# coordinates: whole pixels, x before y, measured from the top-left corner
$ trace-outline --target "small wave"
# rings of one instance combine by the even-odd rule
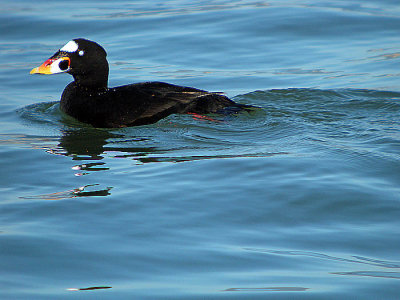
[[[249,288],[229,288],[225,290],[222,291],[224,292],[295,292],[306,291],[310,288],[300,287],[286,287],[282,286],[284,287],[269,287]]]
[[[215,4],[202,4],[194,3],[186,5],[183,7],[176,8],[172,8],[167,6],[164,7],[159,5],[151,9],[139,7],[141,5],[135,5],[135,7],[130,8],[126,8],[118,10],[114,9],[110,14],[110,9],[104,9],[100,12],[105,12],[95,15],[76,15],[76,17],[86,18],[89,17],[103,19],[108,19],[142,17],[166,16],[179,15],[187,15],[195,13],[200,13],[216,11],[239,9],[266,7],[270,6],[270,4],[266,2],[262,1],[249,2],[242,3],[242,1],[232,1],[234,2]]]
[[[59,101],[54,101],[50,102],[44,102],[32,104],[16,110],[17,113],[24,121],[29,123],[29,125],[52,126],[59,127],[64,125],[74,127],[81,127],[90,126],[76,120],[62,112],[59,105]]]
[[[360,264],[378,267],[394,269],[400,268],[400,264],[397,262],[393,262],[368,258],[356,256],[352,256],[352,258],[346,258],[320,253],[308,251],[292,250],[276,250],[262,249],[250,248],[246,248],[243,250],[261,253],[266,253],[274,255],[291,256],[305,256],[318,259],[335,261],[349,263]]]
[[[335,272],[330,274],[338,275],[357,276],[362,276],[379,278],[396,279],[400,279],[400,272],[388,272],[370,271],[356,271],[352,272]]]
[[[31,122],[44,123],[53,123],[62,114],[60,112],[58,102],[44,102],[32,104],[24,107],[17,110],[17,112],[22,118],[27,120]]]

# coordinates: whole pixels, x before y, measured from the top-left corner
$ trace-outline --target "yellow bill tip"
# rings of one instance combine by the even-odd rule
[[[30,71],[30,74],[38,74],[39,72],[39,67],[37,67],[33,69]]]

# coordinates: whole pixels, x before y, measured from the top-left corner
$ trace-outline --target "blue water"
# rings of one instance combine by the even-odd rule
[[[0,299],[398,299],[400,282],[400,5],[394,0],[200,1],[20,1],[2,0],[0,8],[0,155],[1,171],[0,192]],[[229,116],[211,115],[212,120],[194,119],[188,115],[173,115],[152,125],[120,129],[97,129],[78,122],[60,112],[58,102],[63,88],[72,80],[69,75],[33,76],[28,73],[71,39],[85,37],[96,41],[106,48],[110,65],[110,86],[153,80],[224,92],[238,102],[258,106],[257,111]]]

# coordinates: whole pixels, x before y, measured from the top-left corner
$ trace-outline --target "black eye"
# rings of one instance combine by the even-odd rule
[[[64,71],[68,69],[69,67],[69,62],[66,60],[62,60],[59,64],[59,66],[60,70]]]

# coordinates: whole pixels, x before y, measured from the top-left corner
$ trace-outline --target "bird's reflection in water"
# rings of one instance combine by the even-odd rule
[[[111,194],[110,191],[113,187],[109,187],[103,188],[99,187],[99,184],[91,184],[65,191],[58,192],[47,194],[36,195],[30,196],[22,196],[18,198],[23,199],[27,199],[32,200],[36,199],[45,200],[57,200],[70,199],[80,197],[103,196],[107,196]]]
[[[138,160],[140,163],[142,158],[160,151],[154,147],[144,147],[134,146],[133,143],[145,142],[149,139],[143,138],[131,137],[106,130],[91,128],[85,128],[81,129],[64,130],[59,143],[55,148],[48,151],[53,154],[68,156],[77,161],[92,161],[76,166],[72,168],[76,170],[95,171],[103,171],[109,169],[104,161],[105,157],[112,153],[112,156],[120,158],[127,157]]]
[[[127,158],[135,161],[139,164],[153,163],[158,162],[182,162],[220,158],[257,157],[268,157],[277,155],[288,154],[287,152],[277,152],[263,153],[265,152],[231,154],[219,151],[209,151],[209,144],[201,152],[199,147],[192,148],[196,151],[190,151],[187,146],[187,143],[180,144],[179,139],[173,142],[158,131],[158,135],[142,137],[134,136],[129,134],[117,133],[103,129],[96,129],[91,127],[72,130],[68,130],[64,131],[58,146],[48,151],[54,154],[58,154],[67,156],[77,161],[82,161],[86,162],[73,167],[74,170],[91,171],[102,171],[110,169],[106,165],[104,158],[108,157],[117,158]],[[160,146],[167,139],[168,147],[164,148]]]
[[[57,146],[47,149],[48,153],[69,157],[74,161],[79,161],[79,163],[71,167],[72,170],[77,171],[74,176],[82,176],[99,171],[106,171],[110,169],[105,158],[110,157],[131,157],[139,159],[144,156],[146,156],[157,150],[151,147],[132,147],[133,143],[147,141],[143,138],[135,138],[101,129],[88,128],[73,129],[64,130]],[[54,193],[31,196],[21,198],[52,200],[57,200],[80,197],[105,196],[109,196],[113,187],[103,185],[103,184],[93,183],[69,190]]]
[[[120,136],[112,133],[105,130],[97,130],[89,128],[73,130],[68,130],[64,131],[57,149],[62,151],[56,154],[63,154],[70,157],[74,160],[102,160],[104,157],[104,152],[107,151],[106,147],[107,139],[116,138]]]

